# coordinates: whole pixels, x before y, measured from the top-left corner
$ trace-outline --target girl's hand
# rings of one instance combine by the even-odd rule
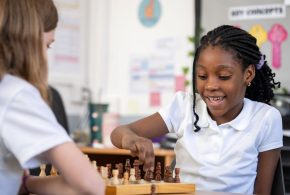
[[[22,178],[23,177],[22,181],[23,181],[21,185],[19,190],[18,195],[28,195],[29,193],[27,190],[26,183],[25,185],[26,180],[29,176],[30,175],[29,170],[24,170],[23,174]]]
[[[144,164],[143,169],[145,171],[147,171],[149,169],[153,171],[154,169],[155,158],[153,146],[152,142],[150,139],[142,137],[135,135],[130,134],[123,137],[122,142],[122,148],[130,150],[133,157],[138,157],[139,159],[140,164]]]

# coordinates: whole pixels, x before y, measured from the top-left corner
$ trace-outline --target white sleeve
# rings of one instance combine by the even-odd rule
[[[53,113],[47,104],[43,100],[37,90],[33,88],[26,87],[19,92],[10,103],[7,108],[3,118],[2,135],[4,143],[9,151],[16,157],[23,168],[29,168],[39,166],[40,163],[44,163],[38,155],[60,144],[71,141],[70,138],[62,127],[58,123]]]
[[[282,118],[280,112],[275,108],[273,106],[273,108],[269,110],[267,114],[265,115],[266,121],[265,131],[262,132],[263,139],[262,140],[258,148],[259,152],[262,152],[277,148],[279,148],[283,146],[283,137]]]
[[[169,132],[172,133],[179,133],[177,132],[180,126],[180,125],[184,118],[185,116],[186,101],[185,103],[186,94],[183,92],[177,92],[171,102],[165,107],[160,109],[159,112],[164,121],[165,122]]]

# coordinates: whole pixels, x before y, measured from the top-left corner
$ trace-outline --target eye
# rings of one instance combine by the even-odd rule
[[[50,49],[51,48],[51,44],[47,44],[47,49]]]
[[[231,77],[231,75],[227,76],[220,76],[218,77],[222,80],[229,80]]]
[[[197,77],[201,80],[206,80],[207,78],[207,76],[205,75],[197,75]]]

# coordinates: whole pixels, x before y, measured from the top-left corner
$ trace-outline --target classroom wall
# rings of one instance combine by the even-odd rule
[[[87,102],[102,103],[108,103],[110,112],[119,113],[125,117],[148,115],[157,111],[162,106],[166,105],[173,96],[176,87],[175,82],[176,77],[182,75],[182,67],[191,67],[193,59],[187,55],[193,48],[192,44],[188,42],[187,37],[194,34],[194,0],[159,0],[161,13],[160,20],[152,27],[146,27],[140,22],[138,13],[141,5],[147,0],[55,0],[59,8],[61,21],[57,30],[56,42],[50,52],[50,73],[49,82],[59,90],[63,96],[68,114],[75,126],[79,126],[87,119]],[[289,33],[290,29],[289,6],[286,6],[286,17],[273,19],[230,20],[228,14],[230,7],[270,4],[284,4],[288,0],[246,0],[242,1],[228,0],[217,1],[207,0],[202,0],[202,27],[205,32],[221,24],[230,24],[237,25],[246,30],[257,24],[261,24],[267,33],[274,24],[280,23]],[[290,80],[286,77],[289,69],[290,55],[286,55],[290,48],[289,38],[281,45],[281,68],[273,70],[277,73],[277,78],[282,82],[282,86],[290,90]],[[272,44],[267,40],[261,47],[262,52],[267,55],[268,62],[272,62]],[[186,79],[191,79],[190,72]]]
[[[116,112],[127,117],[145,115],[155,112],[171,98],[175,90],[174,81],[176,75],[182,74],[182,66],[191,66],[192,60],[187,54],[194,46],[188,42],[188,36],[192,35],[194,30],[194,2],[190,0],[179,1],[175,0],[160,0],[161,15],[156,25],[151,27],[143,26],[138,17],[139,7],[146,1],[140,0],[60,0],[56,0],[60,14],[60,23],[57,30],[56,41],[50,52],[50,71],[49,82],[60,91],[64,99],[67,112],[74,126],[79,126],[86,117],[88,101],[96,103],[108,103],[110,112]],[[145,60],[150,68],[135,74],[148,74],[137,82],[132,82],[131,73],[135,62],[140,66]],[[159,93],[159,98],[150,99],[150,88],[154,89],[153,94]],[[154,74],[154,79],[150,80],[148,75],[150,71],[158,71]],[[155,63],[158,69],[154,70]]]

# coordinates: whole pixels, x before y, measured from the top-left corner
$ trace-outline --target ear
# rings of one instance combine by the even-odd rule
[[[254,80],[255,74],[255,65],[251,64],[252,65],[249,65],[246,69],[244,73],[244,80],[247,87],[251,81],[252,83],[253,78]]]

